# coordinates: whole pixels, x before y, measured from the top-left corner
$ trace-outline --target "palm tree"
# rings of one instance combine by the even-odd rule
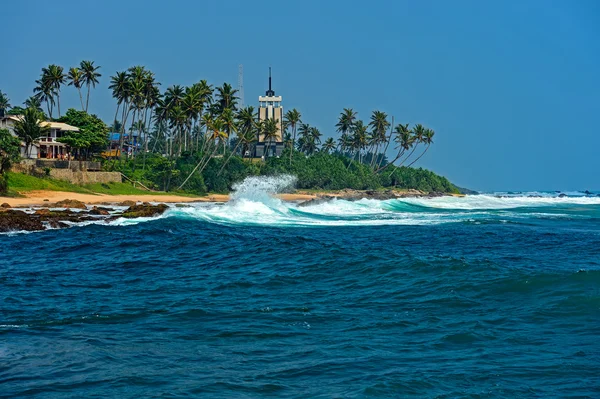
[[[337,124],[336,125],[337,131],[343,135],[347,134],[351,132],[357,117],[357,113],[350,108],[344,108],[343,112],[341,113]]]
[[[293,151],[295,143],[296,137],[296,130],[297,126],[301,121],[301,114],[298,110],[294,108],[294,109],[290,110],[285,114],[284,121],[286,126],[290,126],[292,132],[292,136],[290,150],[290,166],[291,166]]]
[[[231,110],[226,109],[222,116],[226,129],[233,129],[237,135],[237,143],[221,167],[218,173],[218,177],[221,174],[233,155],[237,153],[238,148],[244,143],[249,144],[251,135],[256,136],[257,116],[254,111],[254,107],[249,106],[239,111],[236,117],[236,123],[232,126],[230,126],[231,123],[229,119]]]
[[[278,135],[278,127],[279,119],[266,119],[262,125],[262,130],[263,140],[268,143],[266,147],[264,153],[266,159],[271,148],[272,141],[277,139]]]
[[[322,146],[321,151],[328,153],[331,153],[336,147],[336,143],[334,139],[330,137],[324,142]]]
[[[82,72],[79,68],[75,67],[71,67],[68,72],[67,77],[68,86],[74,86],[78,91],[82,108],[84,111],[84,106],[82,96],[81,89],[83,82],[83,76]]]
[[[367,147],[368,140],[367,127],[361,119],[355,122],[353,127],[352,142],[351,146],[355,154],[358,154],[359,158],[358,161],[362,163],[362,150]]]
[[[374,172],[379,172],[384,170],[395,163],[399,159],[403,156],[405,152],[413,146],[414,140],[411,129],[409,129],[409,124],[399,124],[395,127],[394,132],[395,136],[394,140],[397,144],[396,149],[398,151],[397,154],[393,160],[382,167],[380,167]]]
[[[53,120],[53,109],[55,102],[54,97],[55,91],[48,81],[42,77],[38,80],[35,81],[37,85],[34,89],[35,97],[38,98],[41,103],[45,102],[47,107],[49,117]]]
[[[426,153],[430,146],[433,142],[433,138],[435,134],[435,133],[432,129],[426,128],[421,139],[421,142],[427,145],[424,151],[412,162],[407,166],[409,167],[411,166],[416,162]]]
[[[223,121],[224,126],[224,130],[226,133],[226,137],[223,143],[224,145],[223,150],[223,154],[225,154],[226,148],[227,143],[230,137],[232,132],[237,132],[237,126],[235,120],[235,116],[231,108],[225,108],[221,116],[221,120]]]
[[[246,153],[250,153],[251,151],[251,147],[257,140],[257,136],[255,131],[247,131],[242,133],[238,136],[239,138],[242,143],[242,158],[244,158]]]
[[[35,96],[32,96],[25,100],[23,104],[24,104],[26,108],[33,108],[37,110],[42,114],[43,114],[43,110],[41,106],[41,102],[39,98]]]
[[[400,166],[410,159],[410,158],[416,149],[418,145],[423,142],[422,141],[424,136],[425,130],[424,126],[420,124],[417,124],[413,129],[413,134],[411,143],[412,145],[412,149],[411,151],[400,164]]]
[[[237,110],[237,98],[235,94],[239,91],[237,89],[233,89],[231,85],[225,82],[222,87],[217,87],[218,107],[218,113],[222,114],[225,109],[232,109],[233,111]]]
[[[0,90],[0,111],[2,111],[1,114],[5,114],[3,113],[10,108],[11,108],[10,100],[7,95]]]
[[[309,130],[310,141],[309,142],[314,145],[310,147],[310,154],[312,154],[316,151],[317,147],[321,142],[321,137],[322,135],[318,128],[312,126]]]
[[[378,157],[379,146],[387,140],[386,134],[387,128],[391,125],[387,120],[387,115],[383,112],[375,110],[377,111],[373,111],[369,125],[372,130],[372,144],[373,154],[370,163],[373,167]]]
[[[98,71],[100,68],[100,66],[94,66],[94,61],[81,61],[80,67],[82,74],[82,82],[87,86],[87,90],[85,111],[88,112],[89,99],[90,93],[90,88],[93,87],[95,88],[96,84],[99,83],[98,78],[102,76]]]
[[[122,116],[120,125],[121,129],[119,131],[119,150],[122,151],[124,139],[123,141],[124,131],[125,117],[130,90],[130,83],[128,74],[125,70],[121,72],[116,72],[115,76],[111,76],[111,83],[108,88],[112,90],[112,95],[117,101],[117,106],[114,118],[116,122],[121,105],[123,105]]]
[[[65,76],[63,67],[53,64],[52,64],[45,68],[42,69],[42,74],[41,81],[51,89],[52,93],[52,97],[56,96],[56,100],[59,119],[61,115],[60,108],[60,90],[61,86],[65,83]]]
[[[43,115],[36,108],[27,108],[24,113],[23,117],[16,121],[14,125],[14,130],[16,134],[25,144],[26,152],[26,156],[29,157],[31,145],[39,138],[45,135],[50,131],[50,127],[40,124],[43,120]]]

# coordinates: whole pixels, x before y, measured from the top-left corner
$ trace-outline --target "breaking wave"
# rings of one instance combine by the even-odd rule
[[[164,216],[199,219],[207,222],[228,225],[301,226],[354,226],[377,225],[428,225],[446,223],[494,223],[521,222],[525,219],[545,219],[568,218],[577,219],[600,218],[600,197],[571,196],[563,197],[525,193],[520,195],[481,195],[460,197],[416,198],[394,199],[385,201],[366,199],[351,201],[337,199],[305,205],[280,200],[273,195],[290,190],[295,182],[294,176],[280,176],[278,177],[251,177],[236,185],[230,202],[222,204],[191,204],[182,208],[171,208]]]

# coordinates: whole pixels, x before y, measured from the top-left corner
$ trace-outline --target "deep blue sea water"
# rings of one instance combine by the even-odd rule
[[[600,198],[512,195],[510,199],[491,196],[351,202],[340,201],[307,207],[286,204],[251,190],[241,190],[231,205],[198,204],[169,210],[163,217],[0,237],[0,397],[73,398],[107,397],[308,398],[600,398]]]

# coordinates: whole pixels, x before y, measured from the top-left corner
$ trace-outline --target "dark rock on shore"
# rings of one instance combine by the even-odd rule
[[[21,231],[32,231],[43,230],[44,226],[39,216],[30,215],[20,210],[13,210],[0,213],[0,232]]]
[[[56,207],[64,207],[67,209],[61,210],[51,210],[47,208],[36,209],[31,212],[0,207],[0,232],[21,231],[35,231],[44,230],[48,228],[64,228],[70,225],[64,222],[77,223],[88,221],[103,221],[108,222],[119,217],[131,218],[144,217],[151,217],[160,215],[168,209],[168,206],[164,204],[153,205],[146,203],[131,206],[121,214],[117,213],[113,214],[114,209],[94,206],[91,210],[83,209],[79,208],[78,204],[74,202],[62,202],[56,204]],[[69,208],[80,209],[82,210],[73,211]]]
[[[158,216],[164,213],[169,207],[165,204],[152,205],[148,203],[142,203],[144,204],[130,206],[124,213],[119,216],[126,218],[151,217]]]
[[[86,205],[82,202],[77,200],[65,199],[54,204],[54,207],[59,208],[64,208],[83,209],[87,209]]]
[[[0,205],[0,208],[4,208],[5,209],[11,208],[11,207],[8,203],[4,203]]]

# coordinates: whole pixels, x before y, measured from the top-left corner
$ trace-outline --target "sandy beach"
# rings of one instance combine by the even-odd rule
[[[162,194],[151,195],[118,195],[96,194],[85,194],[69,192],[53,191],[33,191],[22,194],[26,196],[17,198],[9,197],[0,197],[0,204],[6,203],[12,207],[26,207],[43,205],[48,202],[53,203],[67,199],[76,200],[83,202],[90,205],[95,204],[105,204],[120,203],[125,201],[148,202],[173,203],[200,202],[225,202],[229,200],[229,195],[221,194],[213,194],[196,197]],[[296,201],[309,200],[317,197],[316,195],[308,194],[282,194],[277,196],[286,201]]]

